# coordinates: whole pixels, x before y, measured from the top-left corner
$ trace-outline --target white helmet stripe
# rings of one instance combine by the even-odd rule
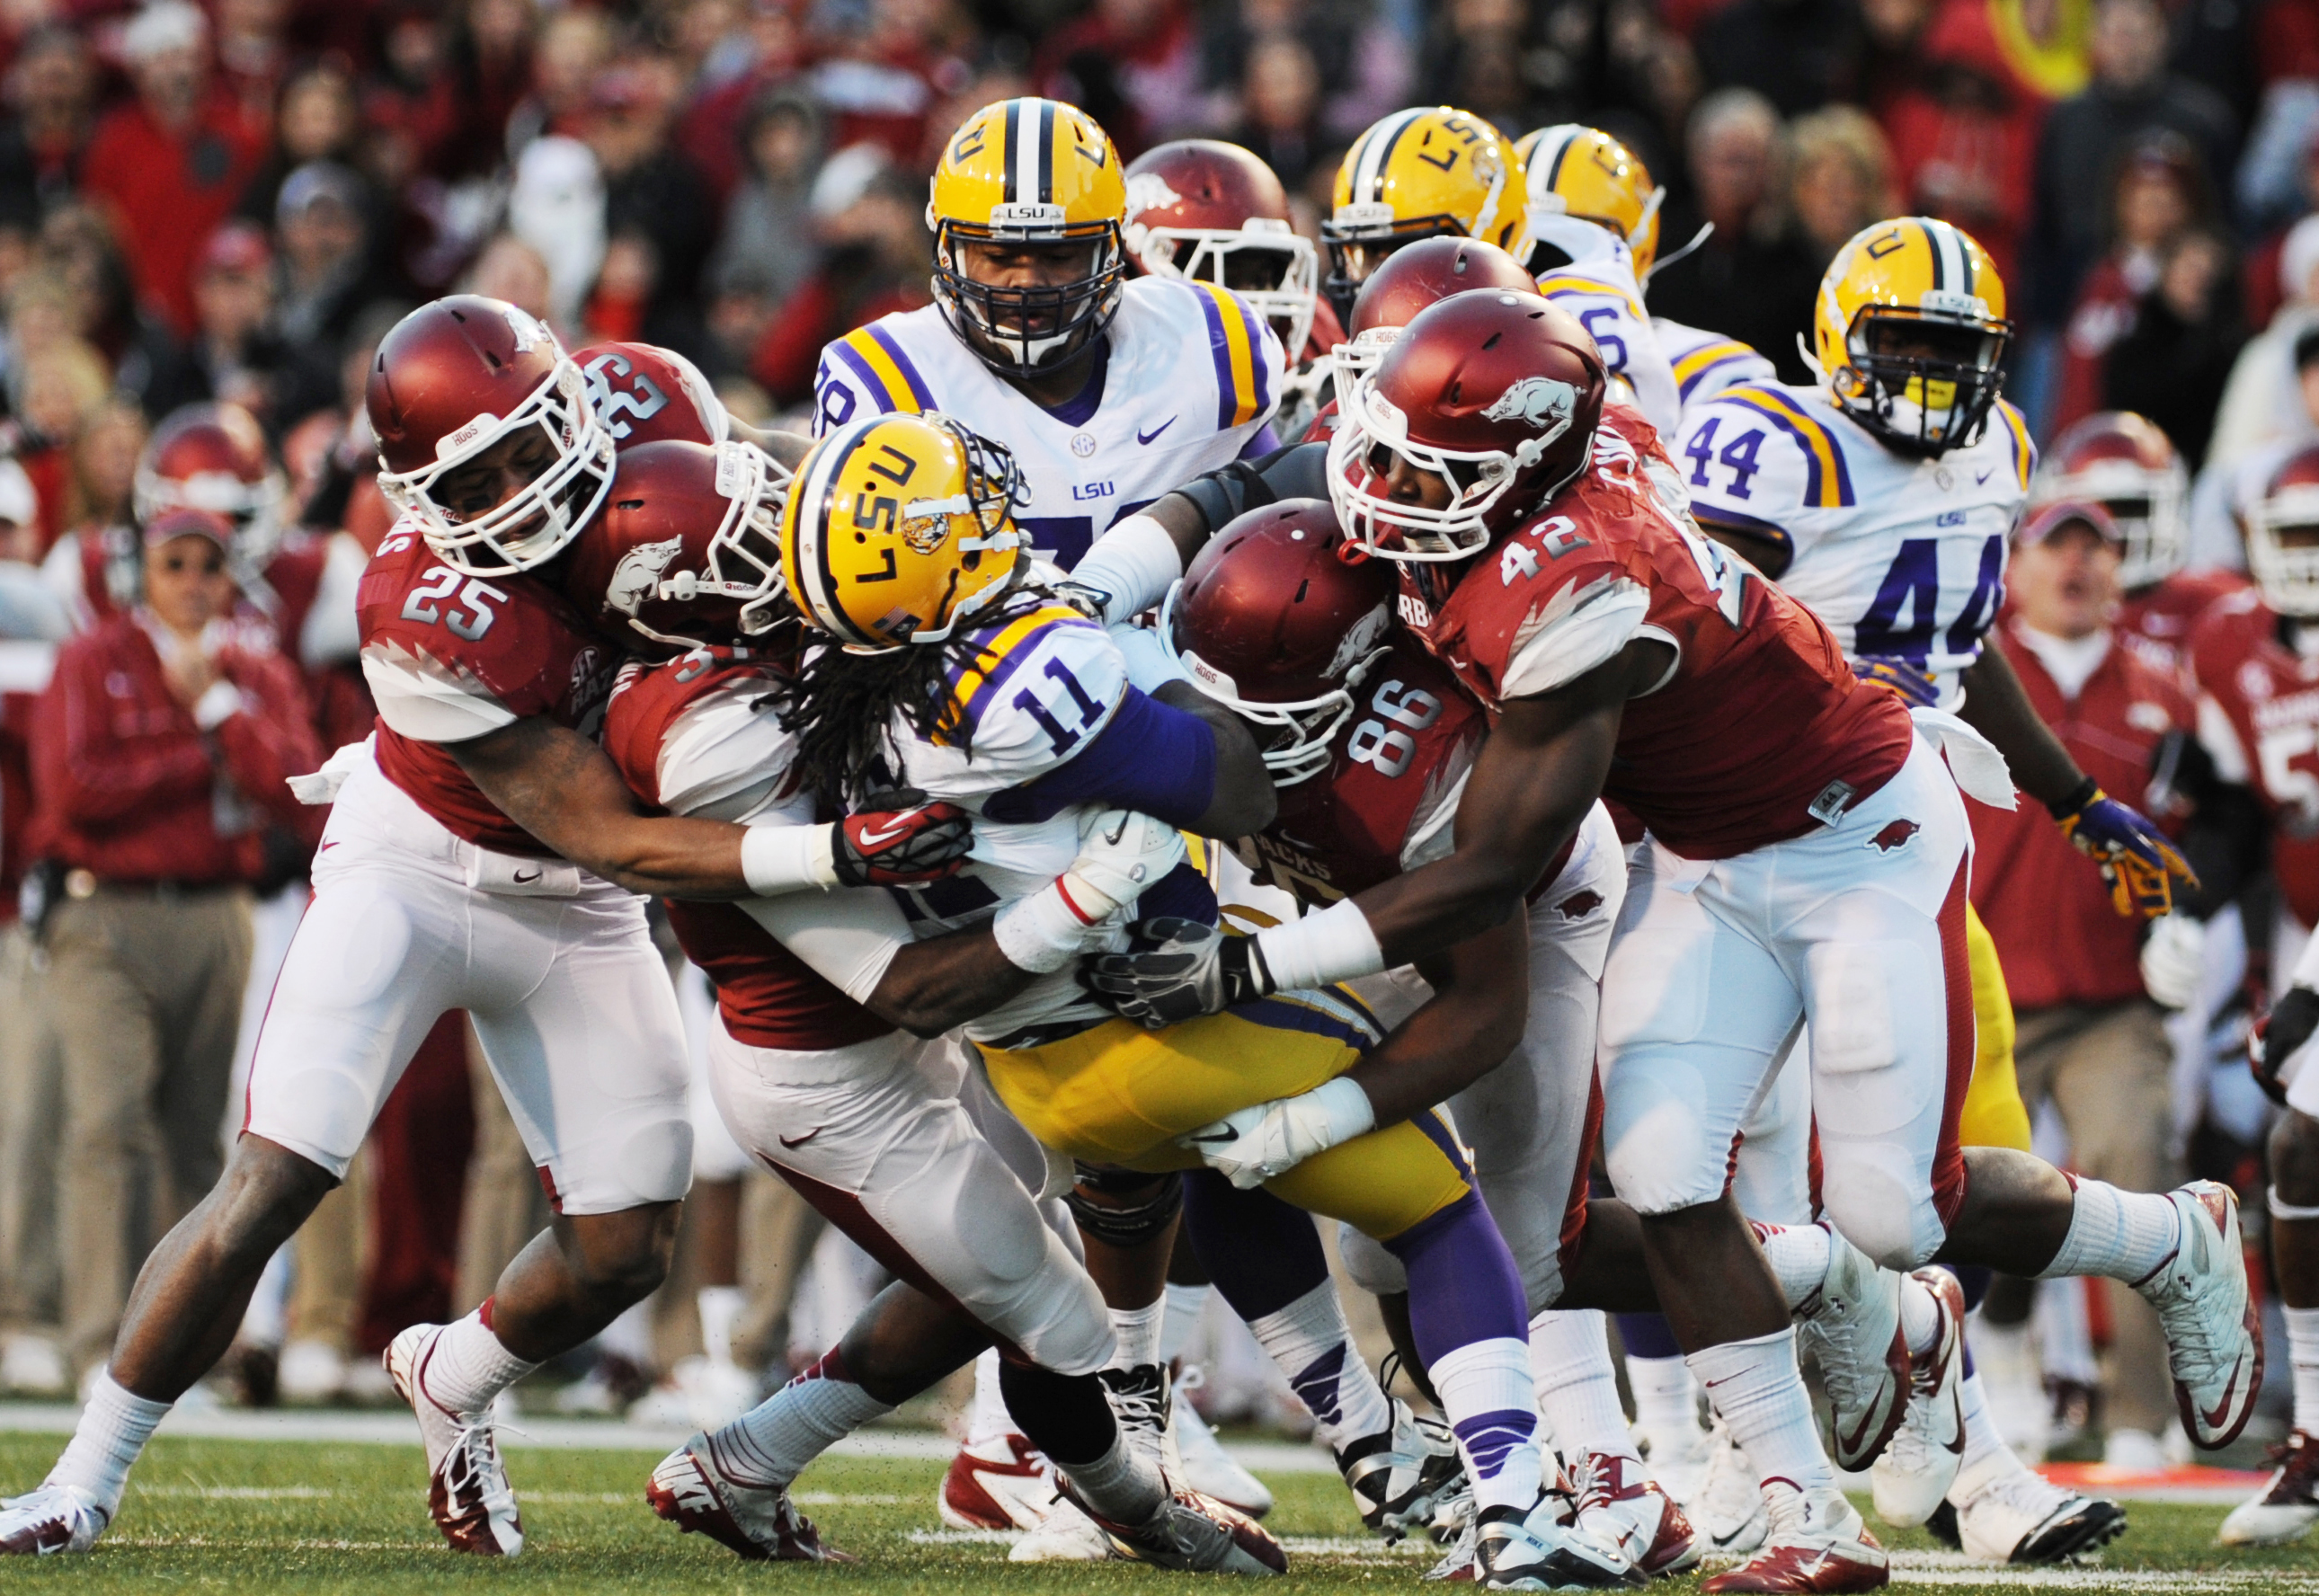
[[[1411,122],[1426,113],[1422,107],[1403,110],[1373,126],[1364,140],[1351,189],[1351,198],[1356,203],[1380,200],[1385,164],[1397,140]]]
[[[828,500],[831,486],[842,464],[853,455],[864,434],[885,419],[882,415],[860,419],[826,436],[818,446],[807,476],[797,490],[796,576],[813,621],[854,643],[871,641],[857,630],[837,600],[827,568]]]
[[[1018,203],[1038,203],[1047,197],[1041,193],[1039,179],[1042,152],[1051,140],[1051,103],[1044,99],[1025,97],[1018,102],[1023,113],[1015,139],[1013,187]]]

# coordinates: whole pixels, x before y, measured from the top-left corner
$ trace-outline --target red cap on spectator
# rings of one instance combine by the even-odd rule
[[[2023,524],[2015,536],[2017,544],[2025,546],[2039,543],[2073,524],[2083,524],[2092,528],[2105,542],[2122,546],[2125,538],[2110,512],[2101,503],[2089,500],[2063,500],[2044,507]]]
[[[223,225],[211,234],[195,263],[198,274],[224,273],[256,275],[265,273],[271,265],[270,247],[264,231],[250,222],[237,221]]]
[[[196,536],[207,537],[223,550],[230,550],[233,534],[231,526],[224,518],[212,512],[185,507],[168,509],[152,518],[144,528],[144,542],[147,547],[157,547],[181,537]]]

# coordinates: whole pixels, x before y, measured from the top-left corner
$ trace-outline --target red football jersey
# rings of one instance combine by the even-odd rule
[[[831,985],[735,904],[667,901],[670,922],[687,956],[705,971],[717,989],[721,1019],[731,1036],[751,1045],[794,1050],[826,1050],[889,1033],[893,1028]],[[690,711],[746,713],[746,699],[762,695],[770,677],[769,668],[697,653],[660,665],[633,662],[622,670],[605,714],[601,741],[633,790],[648,805],[662,810],[663,763],[672,735]]]
[[[645,443],[676,440],[714,445],[725,440],[730,429],[727,413],[703,374],[686,357],[672,350],[644,343],[608,342],[580,348],[573,356],[585,375],[591,404],[620,448]]]
[[[356,597],[363,669],[378,706],[377,757],[384,773],[449,831],[479,846],[525,856],[553,857],[553,853],[485,798],[445,746],[487,734],[524,717],[539,716],[593,736],[619,661],[558,593],[523,574],[469,579],[441,562],[408,521],[383,540],[363,576]]]
[[[2248,588],[2246,578],[2233,572],[2209,571],[2177,573],[2121,600],[2115,624],[2117,639],[2147,663],[2173,676],[2186,675],[2188,666],[2188,638],[2198,619],[2214,601]]]
[[[1889,781],[1912,748],[1915,728],[1896,696],[1859,683],[1831,632],[1809,611],[1673,517],[1648,475],[1673,473],[1650,428],[1629,407],[1608,408],[1588,469],[1538,515],[1451,573],[1430,564],[1403,564],[1400,617],[1495,717],[1504,698],[1542,693],[1609,659],[1629,638],[1644,635],[1674,645],[1678,660],[1666,681],[1627,705],[1605,796],[1626,807],[1662,843],[1688,859],[1720,859],[1802,834],[1821,823],[1813,811],[1836,812]]]
[[[2189,637],[2190,669],[2203,705],[2198,726],[2223,778],[2251,785],[2273,826],[2272,866],[2287,905],[2301,924],[2319,924],[2319,659],[2306,657],[2281,643],[2278,618],[2248,586],[2209,605]],[[2220,719],[2203,710],[2207,700],[2220,711]]]

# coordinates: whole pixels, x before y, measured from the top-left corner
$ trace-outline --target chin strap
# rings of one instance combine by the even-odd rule
[[[1670,253],[1656,257],[1648,270],[1642,275],[1641,284],[1646,290],[1657,275],[1670,266],[1693,254],[1702,248],[1714,230],[1714,223],[1710,221],[1704,222],[1688,241]]]

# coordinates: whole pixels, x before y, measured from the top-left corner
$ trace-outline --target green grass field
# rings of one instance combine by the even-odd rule
[[[862,1559],[852,1566],[743,1564],[720,1547],[662,1526],[641,1503],[650,1454],[510,1448],[510,1469],[522,1499],[529,1546],[512,1564],[452,1558],[425,1519],[420,1454],[412,1447],[163,1439],[140,1462],[120,1520],[92,1557],[7,1564],[0,1585],[95,1591],[217,1591],[248,1596],[277,1591],[438,1592],[458,1582],[495,1591],[693,1591],[719,1593],[807,1585],[858,1592],[1105,1591],[1141,1588],[1167,1576],[1131,1565],[1012,1566],[1002,1546],[943,1531],[931,1508],[938,1464],[830,1459],[799,1482],[800,1497],[832,1541]],[[2227,1556],[2211,1543],[2221,1509],[2134,1504],[2132,1528],[2098,1565],[2062,1571],[1983,1571],[1941,1555],[1921,1533],[1896,1534],[1887,1542],[1907,1551],[1894,1584],[1936,1584],[1956,1591],[2035,1590],[2254,1592],[2268,1588],[2319,1591],[2319,1547]],[[1336,1483],[1322,1474],[1273,1477],[1279,1504],[1268,1522],[1290,1543],[1292,1574],[1283,1591],[1329,1592],[1415,1585],[1429,1560],[1364,1541]],[[55,1437],[0,1434],[0,1490],[21,1490],[37,1480],[55,1456]]]

